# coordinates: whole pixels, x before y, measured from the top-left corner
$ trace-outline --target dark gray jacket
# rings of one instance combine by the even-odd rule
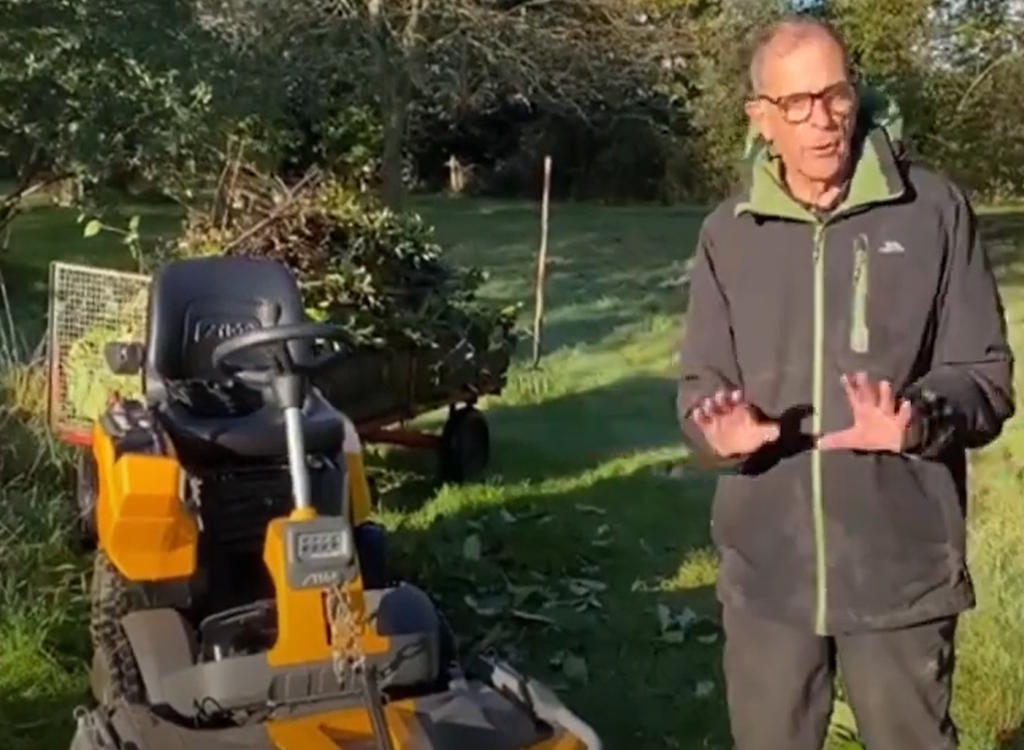
[[[677,404],[685,436],[694,450],[706,453],[708,448],[688,417],[691,408],[720,387],[742,388],[755,406],[783,424],[781,439],[721,475],[713,506],[712,535],[721,555],[718,591],[721,602],[827,633],[900,626],[962,611],[975,603],[965,559],[965,450],[992,442],[1014,410],[1011,352],[1007,343],[1002,302],[967,199],[949,180],[905,160],[891,131],[865,112],[854,175],[843,203],[825,218],[810,213],[781,186],[778,163],[764,147],[755,151],[744,190],[716,208],[704,222],[692,270]],[[849,427],[853,419],[839,376],[863,370],[874,380],[889,379],[897,393],[915,403],[917,443],[904,454],[817,451],[810,436]]]

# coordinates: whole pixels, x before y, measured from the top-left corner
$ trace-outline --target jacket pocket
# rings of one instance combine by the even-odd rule
[[[860,354],[868,353],[870,342],[870,333],[867,320],[867,306],[869,287],[869,261],[868,240],[866,234],[859,234],[854,241],[854,252],[852,281],[850,339],[850,349]]]

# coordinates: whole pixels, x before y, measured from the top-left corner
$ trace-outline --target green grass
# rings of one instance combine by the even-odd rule
[[[682,284],[701,213],[660,208],[611,209],[557,204],[552,210],[551,261],[544,360],[537,372],[517,362],[505,393],[485,403],[494,443],[491,472],[481,483],[459,487],[434,487],[427,455],[374,449],[373,463],[381,491],[382,517],[395,531],[392,544],[404,570],[438,596],[459,631],[464,649],[495,648],[528,671],[560,687],[567,702],[597,728],[610,748],[729,748],[713,587],[716,564],[706,525],[714,480],[689,466],[679,442],[673,404],[674,354],[686,301]],[[65,566],[82,562],[68,550],[53,480],[42,486],[18,477],[1,492],[0,527],[30,518],[17,543],[0,555],[8,615],[0,626],[0,746],[35,750],[63,745],[70,708],[84,696],[83,633],[79,579]],[[1024,428],[1017,418],[1000,442],[976,456],[970,551],[980,602],[962,628],[955,710],[969,750],[993,750],[1024,723],[1024,661],[1015,656],[1024,640],[1024,517],[1021,511]],[[436,227],[453,260],[481,265],[493,274],[485,292],[497,301],[527,303],[522,322],[528,322],[540,218],[533,205],[421,198],[415,204]],[[45,298],[46,258],[71,256],[108,265],[131,265],[114,239],[81,240],[73,215],[46,210],[21,218],[12,245],[15,276],[22,282],[17,315],[27,326]],[[1018,242],[1024,244],[1024,221],[1015,213],[988,216],[985,229],[997,244],[1016,351],[1024,351],[1024,263],[1015,263]],[[698,621],[683,641],[661,634],[665,618]],[[151,227],[173,227],[173,216],[153,215]],[[35,572],[23,581],[9,572],[30,566]],[[521,619],[511,611],[550,618],[551,622]]]
[[[108,231],[89,239],[83,239],[84,223],[77,223],[79,212],[71,209],[43,207],[28,211],[17,219],[11,228],[6,251],[0,248],[0,267],[23,338],[33,343],[44,331],[49,263],[55,260],[88,264],[124,270],[136,270],[137,264],[117,234]],[[141,240],[146,248],[152,248],[159,238],[174,234],[178,229],[180,217],[174,206],[166,204],[125,203],[103,210],[101,218],[105,224],[122,230],[126,229],[131,215],[139,215]]]
[[[69,542],[70,508],[64,488],[70,480],[65,452],[44,435],[25,428],[0,407],[0,609],[0,747],[22,750],[67,746],[72,725],[70,711],[84,693],[85,679],[83,667],[87,659],[87,621],[85,615],[85,560]]]

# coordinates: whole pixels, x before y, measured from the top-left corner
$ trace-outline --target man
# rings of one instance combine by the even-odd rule
[[[753,95],[747,106],[753,134],[744,189],[715,209],[703,225],[692,272],[678,405],[684,435],[697,453],[732,468],[720,477],[712,514],[712,535],[721,557],[718,591],[726,635],[724,658],[731,726],[739,750],[820,750],[833,701],[832,676],[837,657],[860,732],[871,750],[941,750],[958,746],[950,710],[956,616],[975,603],[965,558],[965,450],[991,442],[1013,412],[1012,366],[1001,303],[968,201],[951,182],[908,161],[899,145],[899,119],[878,97],[863,97],[851,81],[844,47],[829,26],[798,17],[775,25],[764,35],[751,64]]]

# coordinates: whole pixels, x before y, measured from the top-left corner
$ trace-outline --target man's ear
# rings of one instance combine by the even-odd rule
[[[748,100],[745,105],[745,110],[751,124],[758,132],[765,141],[771,142],[772,138],[770,127],[764,105],[763,101],[753,100]]]

